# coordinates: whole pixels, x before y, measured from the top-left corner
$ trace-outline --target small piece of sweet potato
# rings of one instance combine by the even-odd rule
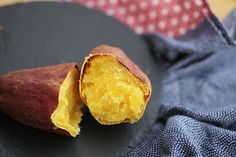
[[[142,116],[145,110],[148,101],[151,95],[151,85],[150,81],[143,71],[133,62],[127,57],[123,51],[118,48],[110,47],[112,46],[103,45],[97,47],[93,49],[88,57],[86,57],[81,70],[80,79],[80,92],[82,100],[85,102],[94,118],[100,123],[106,125],[116,124],[129,122],[130,123],[134,123],[138,121]]]
[[[80,129],[77,125],[81,122],[82,113],[80,109],[82,105],[82,102],[79,96],[79,81],[78,83],[79,76],[79,70],[77,64],[73,63],[67,64],[62,64],[51,66],[29,69],[24,70],[20,70],[8,73],[0,77],[0,110],[16,120],[27,125],[52,132],[58,133],[75,137],[79,133]]]

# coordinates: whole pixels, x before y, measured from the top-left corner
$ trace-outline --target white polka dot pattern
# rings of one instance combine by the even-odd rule
[[[86,6],[89,8],[94,8],[106,13],[107,15],[112,16],[125,23],[135,31],[138,33],[153,32],[157,31],[161,33],[170,37],[176,37],[182,35],[191,30],[195,28],[197,24],[201,22],[206,16],[210,16],[212,14],[205,0],[139,0],[137,4],[137,0],[71,0],[72,2],[76,2]],[[67,0],[60,0],[65,1]]]

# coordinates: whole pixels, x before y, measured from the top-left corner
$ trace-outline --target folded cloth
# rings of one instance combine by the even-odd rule
[[[205,19],[195,30],[176,39],[167,38],[159,34],[148,34],[144,35],[145,39],[149,42],[158,61],[160,67],[162,67],[165,74],[163,83],[163,87],[161,101],[161,106],[156,123],[146,137],[131,151],[126,155],[131,157],[142,156],[142,157],[161,156],[236,156],[236,64],[236,48],[223,27],[216,18],[213,16]],[[226,21],[234,21],[234,19],[229,19]]]
[[[224,21],[224,24],[232,40],[233,39],[235,42],[236,38],[236,20],[235,22],[236,14],[236,9],[234,9],[228,16]]]

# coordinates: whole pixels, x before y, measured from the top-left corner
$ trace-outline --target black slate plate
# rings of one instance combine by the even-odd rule
[[[18,69],[35,67],[75,61],[81,64],[84,58],[92,48],[100,44],[108,44],[122,48],[127,54],[132,59],[138,64],[151,79],[153,89],[153,93],[146,110],[143,118],[137,123],[133,125],[129,124],[125,124],[109,126],[102,126],[93,119],[87,110],[85,110],[85,115],[83,119],[81,135],[75,139],[35,129],[21,124],[13,120],[4,114],[0,112],[0,156],[21,157],[81,157],[101,157],[122,156],[134,146],[143,137],[155,120],[157,116],[160,78],[157,67],[143,39],[135,34],[124,25],[112,18],[95,11],[76,5],[51,2],[53,3],[39,3],[21,4],[10,6],[0,8],[0,74],[10,71]]]

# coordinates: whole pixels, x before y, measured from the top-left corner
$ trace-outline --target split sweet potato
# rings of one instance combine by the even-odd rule
[[[82,105],[82,102],[79,96],[79,70],[77,64],[73,63],[67,64],[61,64],[57,65],[38,68],[17,71],[11,72],[0,77],[0,111],[4,112],[16,120],[30,126],[41,129],[75,137],[80,131],[78,125],[81,121],[82,113],[80,109]]]
[[[134,123],[138,121],[142,116],[145,110],[146,105],[150,97],[151,93],[151,85],[150,81],[143,71],[133,62],[127,57],[123,51],[118,48],[110,47],[112,46],[103,45],[97,47],[93,49],[88,57],[86,57],[83,65],[81,70],[80,79],[80,93],[82,99],[88,107],[91,113],[96,120],[102,124],[107,125],[123,123],[127,122]]]

